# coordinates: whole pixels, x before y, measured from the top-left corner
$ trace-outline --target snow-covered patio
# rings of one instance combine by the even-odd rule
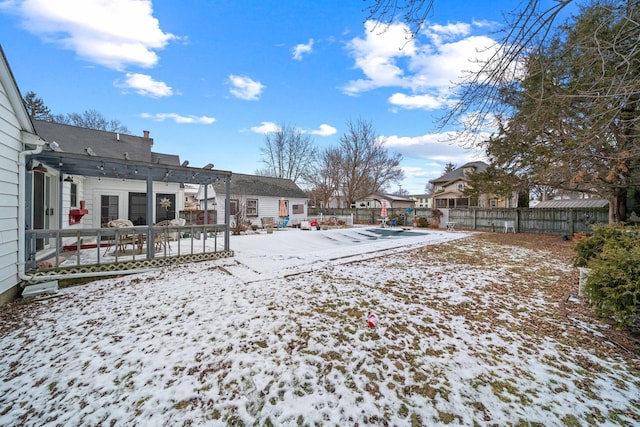
[[[560,282],[574,271],[568,261],[537,245],[505,245],[460,232],[427,231],[415,236],[377,238],[365,229],[311,231],[293,230],[231,237],[235,258],[178,266],[64,289],[54,298],[1,307],[0,363],[5,367],[0,378],[0,425],[428,425],[630,425],[640,423],[640,382],[638,354],[620,349],[602,337],[607,325],[572,312],[584,303]],[[376,329],[367,327],[366,316],[372,310],[380,322]]]

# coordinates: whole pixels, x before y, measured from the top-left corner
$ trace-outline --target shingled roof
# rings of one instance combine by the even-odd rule
[[[180,164],[179,156],[170,154],[156,153],[152,152],[153,139],[148,137],[136,136],[113,132],[86,128],[63,124],[38,120],[33,120],[37,135],[50,142],[56,141],[62,150],[67,153],[86,154],[88,149],[97,156],[118,159],[125,159],[125,152],[129,160],[176,166]]]
[[[231,172],[196,167],[182,166],[178,155],[152,152],[153,139],[145,132],[145,136],[136,136],[113,132],[85,128],[57,123],[33,120],[37,135],[47,141],[46,149],[29,157],[33,161],[38,161],[54,165],[61,172],[68,175],[88,176],[123,179],[160,181],[177,183],[210,184],[217,181],[223,182],[231,176]]]
[[[556,200],[552,200],[542,201],[536,204],[533,208],[603,208],[608,206],[609,202],[604,199],[586,198],[588,199],[576,199]]]
[[[286,179],[262,176],[233,173],[230,184],[231,194],[238,195],[246,195],[274,197],[297,198],[307,198],[307,195],[290,179]],[[220,182],[214,185],[214,189],[218,195],[227,193],[224,183]]]
[[[472,167],[476,173],[484,171],[488,166],[487,164],[481,161],[476,161],[474,162],[469,162],[460,167],[459,167],[452,171],[443,175],[436,179],[428,181],[431,183],[445,183],[457,180],[458,179],[465,178],[464,169]]]

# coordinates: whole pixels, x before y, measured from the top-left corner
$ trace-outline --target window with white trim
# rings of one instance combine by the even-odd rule
[[[258,200],[256,199],[247,199],[246,204],[246,213],[247,217],[257,217],[258,215]]]

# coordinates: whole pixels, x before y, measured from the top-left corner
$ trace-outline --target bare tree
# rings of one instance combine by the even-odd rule
[[[51,116],[52,121],[65,124],[86,128],[113,132],[130,133],[129,129],[118,120],[108,120],[99,112],[93,109],[89,109],[81,113],[72,113],[55,115]]]
[[[338,190],[342,181],[342,172],[340,166],[341,157],[339,148],[329,147],[322,152],[319,157],[304,174],[304,181],[308,184],[309,188],[310,198],[316,206],[327,207],[332,197],[338,196]]]
[[[434,184],[430,182],[428,182],[425,184],[424,191],[426,195],[430,195],[433,194],[434,186]]]
[[[405,175],[400,167],[402,156],[398,153],[390,154],[384,144],[385,140],[377,135],[371,123],[359,119],[357,122],[347,121],[348,130],[339,140],[340,161],[339,163],[342,177],[341,190],[346,202],[350,204],[361,198],[373,193],[382,191],[392,182],[401,180]]]
[[[576,0],[555,0],[549,5],[538,0],[527,0],[519,5],[519,8],[505,14],[506,21],[502,39],[497,43],[499,47],[490,58],[481,64],[479,71],[468,74],[459,86],[459,101],[441,118],[441,125],[454,124],[462,124],[465,131],[460,134],[475,133],[484,128],[487,118],[504,110],[504,106],[500,101],[500,92],[503,85],[513,81],[517,78],[518,69],[517,65],[533,46],[539,46],[550,33],[563,9]],[[368,12],[368,19],[378,20],[379,24],[374,30],[384,31],[386,27],[397,20],[404,22],[410,29],[406,37],[408,41],[415,37],[427,18],[434,13],[435,0],[369,0],[371,5],[364,9]]]
[[[302,177],[304,171],[309,169],[318,156],[318,150],[314,143],[313,138],[299,129],[293,126],[281,125],[276,132],[268,133],[265,137],[264,147],[260,149],[262,156],[261,162],[266,166],[258,171],[262,175],[290,179],[297,183]]]

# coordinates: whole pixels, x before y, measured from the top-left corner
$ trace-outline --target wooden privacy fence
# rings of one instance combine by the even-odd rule
[[[441,220],[441,229],[447,221],[456,223],[455,229],[462,229],[482,231],[504,231],[505,221],[513,221],[515,231],[524,233],[567,234],[586,232],[592,224],[604,225],[608,223],[608,208],[511,208],[507,209],[491,208],[459,208],[455,209],[440,209],[444,214]],[[309,217],[317,217],[321,215],[353,215],[353,223],[368,224],[376,224],[380,214],[380,209],[322,209],[310,208],[308,213]],[[431,221],[432,217],[432,208],[413,208],[410,214],[403,208],[388,208],[388,216],[396,216],[405,219],[405,224],[412,225],[418,218],[423,217]]]
[[[468,229],[482,231],[500,231],[504,230],[505,221],[513,221],[516,232],[529,233],[560,234],[567,234],[587,232],[592,224],[604,225],[608,223],[608,208],[516,208],[514,209],[448,209],[448,221],[456,222],[456,229]]]

